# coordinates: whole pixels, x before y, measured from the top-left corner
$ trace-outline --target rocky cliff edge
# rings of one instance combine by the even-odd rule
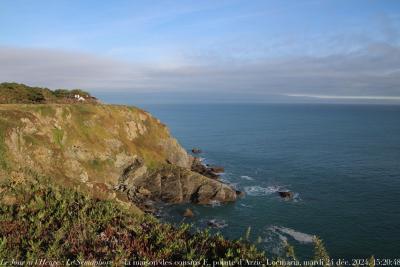
[[[228,185],[190,170],[192,165],[193,159],[170,134],[167,127],[147,112],[134,107],[110,105],[64,104],[0,104],[0,180],[10,178],[16,181],[26,179],[26,171],[43,174],[66,186],[74,186],[100,199],[115,199],[128,203],[144,203],[149,200],[158,200],[171,203],[192,202],[206,204],[214,201],[227,202],[236,200],[236,191]]]

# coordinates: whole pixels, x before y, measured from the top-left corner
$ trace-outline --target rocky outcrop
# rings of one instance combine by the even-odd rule
[[[217,174],[219,173],[223,173],[225,171],[224,167],[218,166],[210,166],[209,168],[211,172],[212,170],[212,172]]]
[[[190,151],[194,154],[201,154],[202,152],[202,150],[198,148],[194,148]]]
[[[127,193],[131,200],[140,204],[145,199],[150,199],[156,201],[160,201],[172,203],[192,202],[202,204],[209,204],[215,202],[226,202],[235,201],[237,197],[236,191],[228,185],[218,181],[209,178],[185,168],[169,164],[161,165],[153,169],[149,169],[138,157],[132,164],[127,167],[120,179],[118,189]],[[145,191],[147,196],[140,192],[140,190]]]
[[[212,179],[218,179],[219,177],[220,176],[216,173],[210,168],[202,163],[200,159],[195,157],[192,161],[191,170]]]
[[[193,211],[191,209],[187,208],[184,212],[183,215],[184,217],[188,217],[189,218],[196,216],[195,215]]]
[[[283,198],[288,200],[293,198],[294,195],[293,192],[287,191],[278,191],[279,196]]]
[[[143,209],[151,209],[151,201],[162,201],[172,203],[191,202],[207,204],[213,201],[225,202],[234,201],[237,194],[230,186],[212,178],[219,177],[209,170],[205,171],[197,164],[201,163],[189,155],[169,133],[168,128],[158,120],[145,111],[133,107],[109,105],[67,104],[13,104],[11,105],[0,105],[0,180],[15,174],[15,178],[23,173],[21,170],[30,170],[51,177],[63,185],[77,187],[96,197],[104,199],[118,199],[122,201],[128,198],[135,203],[139,203]],[[197,170],[192,166],[198,166]]]

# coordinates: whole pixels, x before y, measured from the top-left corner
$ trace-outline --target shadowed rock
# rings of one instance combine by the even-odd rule
[[[155,169],[150,170],[142,163],[140,159],[136,159],[126,170],[120,180],[120,188],[125,188],[130,192],[130,196],[133,201],[140,200],[140,194],[137,193],[137,188],[143,188],[150,192],[148,198],[169,203],[179,203],[190,202],[202,204],[209,204],[214,201],[225,202],[235,201],[237,197],[236,191],[228,185],[216,180],[204,176],[198,173],[189,170],[185,168],[170,164],[161,165]]]
[[[198,148],[194,148],[190,151],[194,154],[198,154],[202,153],[202,150]]]
[[[223,173],[225,171],[223,167],[219,166],[212,166],[208,168],[211,170],[209,171],[213,171],[212,172],[217,174],[218,173]]]
[[[293,197],[293,192],[287,191],[279,191],[278,193],[280,196],[281,197],[285,199],[292,199]]]
[[[207,166],[203,164],[199,158],[194,158],[192,163],[191,170],[207,177],[214,179],[218,179],[219,177],[219,175],[214,172]]]

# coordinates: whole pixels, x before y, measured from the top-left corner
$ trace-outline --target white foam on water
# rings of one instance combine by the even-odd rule
[[[298,202],[302,200],[299,195],[299,193],[294,193],[293,200],[294,202]]]
[[[221,206],[221,202],[217,200],[211,200],[209,203],[210,206],[215,207]]]
[[[207,222],[208,226],[220,229],[223,228],[227,227],[229,225],[224,221],[226,220],[212,219]]]
[[[287,237],[288,236],[292,238],[298,242],[301,243],[305,244],[309,243],[313,243],[315,236],[313,235],[308,234],[300,232],[290,228],[277,226],[272,226],[267,229],[278,235],[283,235]],[[282,240],[282,239],[280,236],[279,238]]]
[[[253,178],[249,176],[244,175],[239,177],[241,177],[241,178],[249,181],[253,181],[254,179]]]
[[[252,196],[260,196],[269,195],[277,192],[281,189],[280,188],[279,186],[270,186],[266,187],[256,186],[245,186],[244,189],[247,195]]]

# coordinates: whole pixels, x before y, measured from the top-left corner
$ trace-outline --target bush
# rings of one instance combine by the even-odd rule
[[[70,90],[60,89],[53,91],[49,89],[45,88],[35,87],[31,87],[23,84],[13,83],[0,83],[0,104],[15,104],[19,103],[28,104],[51,103],[59,103],[68,102],[68,99],[73,98],[76,93],[87,98],[91,97],[89,93],[79,89]]]

